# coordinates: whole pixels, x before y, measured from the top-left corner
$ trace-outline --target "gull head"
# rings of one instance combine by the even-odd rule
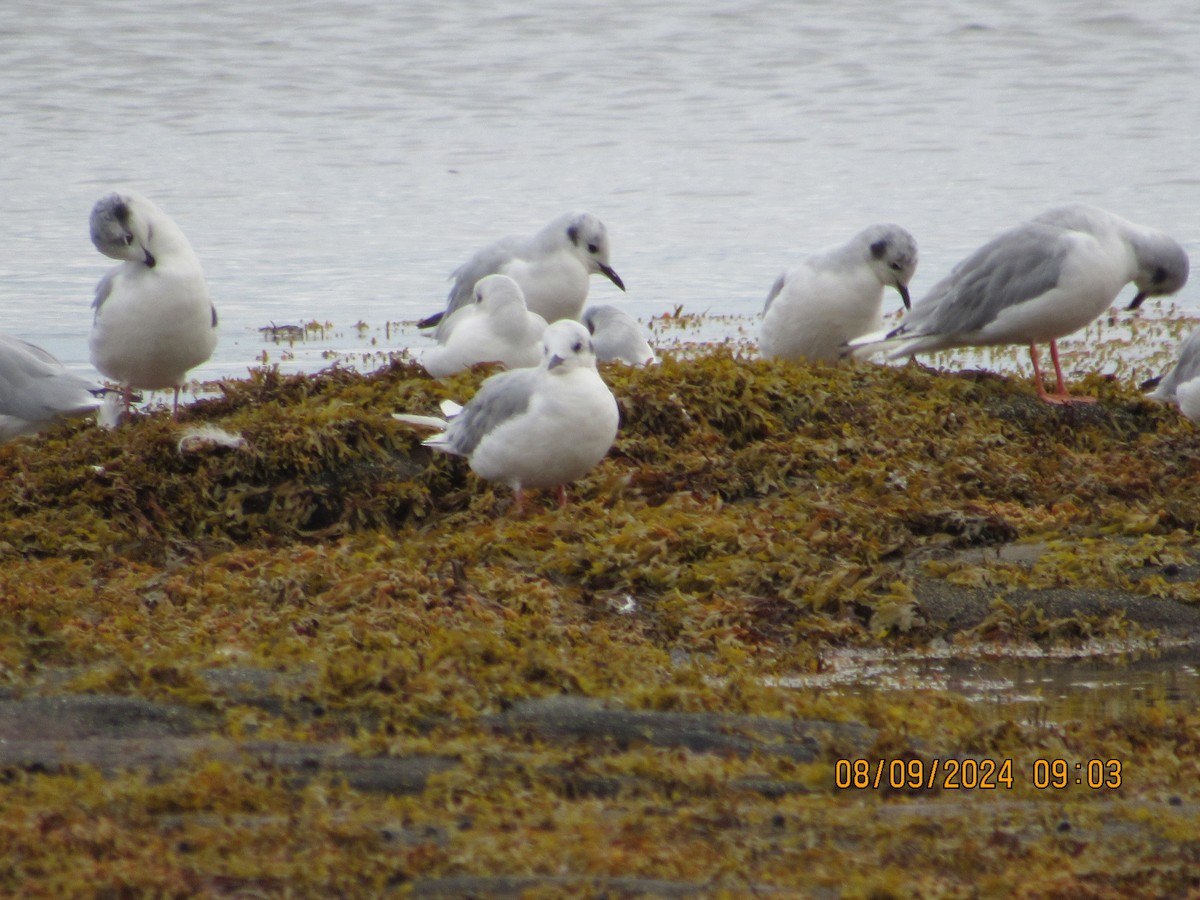
[[[566,228],[566,237],[589,272],[602,274],[624,292],[625,288],[622,280],[610,264],[610,247],[606,228],[600,220],[589,213],[583,212],[571,217]]]
[[[152,269],[156,264],[156,259],[150,249],[152,230],[149,201],[132,191],[110,193],[96,202],[90,217],[90,234],[92,242],[101,253],[115,259],[141,263]]]
[[[1128,309],[1137,309],[1147,297],[1169,295],[1177,292],[1185,285],[1189,277],[1190,263],[1187,253],[1177,241],[1162,232],[1149,231],[1132,241],[1138,267],[1134,282],[1138,292]]]
[[[908,284],[915,273],[918,261],[918,251],[916,241],[908,231],[896,224],[883,224],[870,227],[864,232],[868,253],[868,262],[882,285],[894,287],[899,293],[906,309],[911,308]]]
[[[590,334],[582,324],[575,320],[559,320],[548,326],[543,336],[543,365],[552,374],[559,375],[568,373],[577,369],[596,368],[596,359]]]
[[[527,306],[525,297],[518,283],[509,276],[501,274],[492,274],[481,279],[475,284],[474,295],[475,302],[485,313],[492,314],[515,307],[525,310]]]

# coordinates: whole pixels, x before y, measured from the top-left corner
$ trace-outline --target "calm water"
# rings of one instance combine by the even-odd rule
[[[1035,647],[997,648],[995,652],[949,648],[940,654],[935,647],[913,655],[879,649],[831,652],[824,673],[781,679],[781,686],[806,689],[822,689],[851,696],[866,693],[935,690],[956,693],[987,716],[1029,722],[1067,722],[1125,718],[1152,708],[1166,708],[1192,712],[1200,707],[1200,659],[1195,642],[1159,647],[1098,645],[1047,653]]]
[[[201,257],[224,324],[220,347],[201,376],[242,375],[263,348],[257,329],[269,323],[333,322],[339,336],[301,352],[289,367],[316,370],[324,350],[366,346],[351,325],[364,320],[379,341],[385,321],[409,320],[442,307],[448,274],[478,245],[506,233],[530,231],[565,209],[588,208],[607,222],[628,295],[593,278],[592,300],[621,303],[641,318],[673,309],[754,314],[780,269],[872,221],[897,220],[917,235],[923,254],[913,293],[918,295],[981,240],[1053,203],[1081,199],[1171,231],[1195,254],[1200,247],[1200,183],[1195,168],[1200,119],[1200,6],[1189,0],[1140,5],[1136,12],[1104,13],[1092,2],[912,2],[885,8],[865,0],[819,5],[790,2],[623,5],[496,0],[487,12],[467,14],[442,3],[361,4],[316,0],[250,5],[229,0],[41,3],[7,0],[0,7],[0,186],[7,214],[0,218],[3,330],[41,343],[84,372],[92,288],[108,265],[87,240],[87,214],[96,197],[121,183],[148,193],[182,225]],[[1182,306],[1200,308],[1199,277],[1182,296]],[[417,341],[405,330],[386,346]]]

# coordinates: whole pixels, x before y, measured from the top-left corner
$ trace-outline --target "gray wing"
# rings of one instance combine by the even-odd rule
[[[441,443],[450,452],[464,456],[472,454],[484,436],[506,421],[524,412],[529,406],[540,369],[513,370],[499,373],[488,378],[463,410],[450,421]]]
[[[1030,222],[999,235],[961,262],[920,301],[891,335],[914,335],[929,334],[956,335],[973,333],[996,319],[1003,310],[1039,296],[1056,286],[1062,274],[1063,262],[1071,247],[1064,230],[1049,224]]]
[[[41,348],[15,338],[4,336],[0,340],[0,413],[31,421],[38,421],[58,415],[93,408],[98,402],[93,394],[101,388],[67,371],[55,357]]]
[[[773,301],[779,294],[785,284],[787,273],[785,272],[780,274],[771,289],[767,297],[763,310],[763,315],[768,311]]]
[[[454,281],[448,295],[445,316],[449,315],[459,308],[473,302],[474,287],[477,282],[488,275],[498,273],[503,266],[521,253],[525,239],[518,236],[511,236],[502,239],[478,251],[465,263],[456,269],[452,274]]]
[[[111,293],[114,281],[122,266],[116,266],[109,270],[102,278],[96,287],[94,299],[92,303],[92,308],[98,312],[105,301]]]
[[[1200,329],[1196,329],[1181,345],[1178,360],[1174,368],[1164,376],[1156,389],[1151,396],[1165,401],[1174,400],[1178,386],[1200,376]]]

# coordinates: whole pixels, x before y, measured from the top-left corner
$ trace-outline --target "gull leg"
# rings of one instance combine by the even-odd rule
[[[1050,344],[1051,358],[1054,366],[1056,379],[1056,393],[1048,393],[1045,388],[1039,363],[1039,355],[1035,344],[1031,342],[1029,346],[1034,373],[1035,385],[1039,399],[1045,402],[1057,405],[1073,403],[1096,403],[1096,398],[1085,396],[1071,396],[1067,390],[1064,377],[1061,368],[1056,341],[1052,340]]]
[[[557,489],[557,495],[560,508],[566,508],[567,504],[567,496],[565,488],[565,485],[559,485]]]

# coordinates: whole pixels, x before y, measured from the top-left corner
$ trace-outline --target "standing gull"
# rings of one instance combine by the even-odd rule
[[[440,431],[423,442],[436,450],[466,457],[470,468],[482,478],[507,484],[514,490],[518,506],[523,504],[523,489],[557,487],[560,505],[566,505],[565,484],[584,476],[606,455],[616,437],[619,416],[615,398],[598,374],[594,352],[586,329],[579,322],[567,320],[551,324],[544,333],[544,356],[539,366],[497,373],[488,378],[464,408],[448,402],[442,408],[448,419],[398,414],[396,419]]]
[[[645,336],[645,329],[632,317],[613,305],[589,306],[584,312],[581,320],[590,333],[597,360],[601,362],[620,362],[630,366],[647,366],[655,362],[655,355]]]
[[[91,241],[102,254],[123,261],[100,280],[93,304],[95,315],[89,342],[92,362],[100,372],[122,385],[128,410],[132,389],[174,389],[174,409],[177,413],[179,392],[189,370],[209,359],[217,342],[217,312],[211,303],[200,263],[179,226],[150,200],[132,191],[120,191],[101,198],[92,210],[90,221]]]
[[[434,378],[443,377],[482,362],[498,362],[511,369],[536,366],[542,357],[542,337],[548,323],[542,317],[529,311],[519,285],[510,277],[503,275],[489,275],[477,282],[474,291],[474,302],[455,311],[446,322],[448,333],[443,341],[420,355],[419,361]]]
[[[100,408],[103,387],[89,382],[71,373],[51,354],[41,348],[10,336],[0,335],[0,443],[20,436],[35,434],[61,419],[88,414]]]
[[[818,252],[778,278],[767,297],[760,336],[760,352],[767,358],[836,362],[844,355],[846,342],[882,328],[882,300],[885,286],[897,289],[906,309],[910,306],[908,284],[916,270],[918,259],[917,245],[911,234],[896,224],[876,224],[865,229],[844,244]]]
[[[508,236],[478,251],[453,273],[454,282],[444,311],[419,321],[418,327],[439,326],[435,336],[440,342],[446,335],[448,315],[472,301],[475,282],[490,274],[506,274],[521,286],[529,309],[551,322],[561,319],[578,319],[588,293],[590,274],[603,274],[624,292],[624,284],[610,264],[609,240],[604,224],[589,212],[567,213],[552,221],[532,236]]]
[[[992,239],[960,263],[905,315],[898,327],[883,335],[869,335],[849,343],[859,354],[887,350],[890,358],[954,347],[1023,343],[1029,345],[1038,397],[1049,403],[1092,402],[1094,398],[1072,397],[1067,391],[1059,360],[1056,340],[1083,327],[1109,308],[1125,285],[1132,281],[1138,290],[1129,308],[1137,308],[1146,297],[1171,294],[1182,288],[1188,279],[1189,259],[1181,245],[1163,232],[1136,224],[1096,207],[1071,205],[1051,210]],[[1036,343],[1048,341],[1056,377],[1056,392],[1048,393],[1043,385]]]

